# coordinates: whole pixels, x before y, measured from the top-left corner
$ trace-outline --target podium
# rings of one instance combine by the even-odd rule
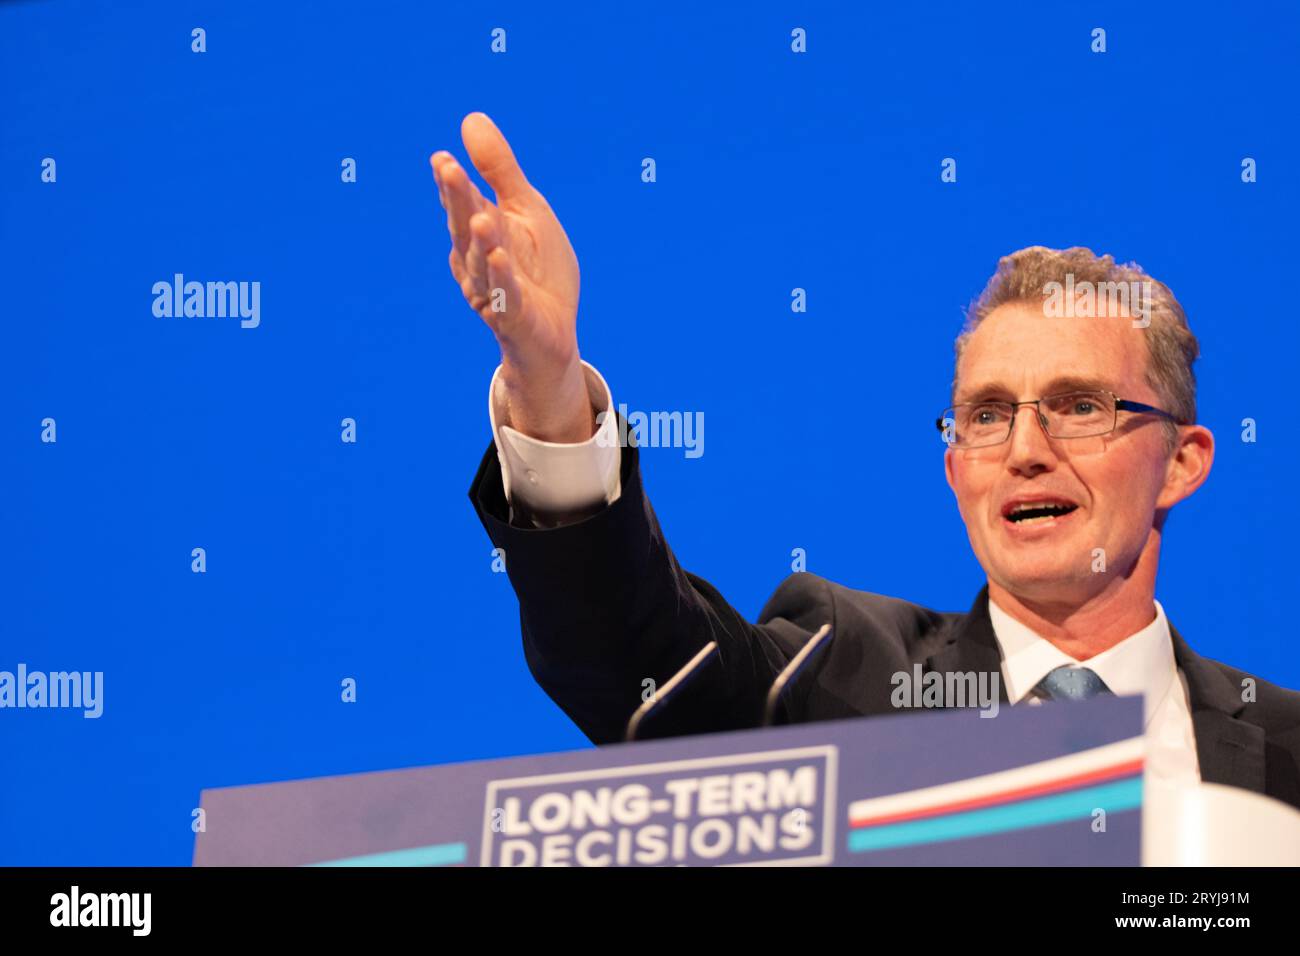
[[[879,716],[612,745],[579,751],[203,790],[203,828],[196,838],[194,865],[428,866],[921,865],[1139,865],[1143,858],[1142,700],[1104,696],[1077,703],[1049,703],[1033,708],[914,710]],[[1161,817],[1148,852],[1171,854],[1170,828],[1192,827],[1220,793]]]
[[[1300,866],[1300,813],[1289,805],[1260,794],[1219,784],[1200,783],[1192,786],[1176,786],[1150,781],[1146,782],[1142,863],[1149,866]]]

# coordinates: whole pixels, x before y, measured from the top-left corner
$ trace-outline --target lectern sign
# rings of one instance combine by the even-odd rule
[[[582,866],[777,863],[827,864],[833,859],[834,822],[824,808],[834,806],[835,746],[823,746],[588,771],[491,781],[488,786],[480,864],[487,866],[577,865]]]
[[[641,742],[561,753],[208,790],[201,795],[206,829],[196,838],[195,865],[456,866],[565,866],[1011,864],[1139,865],[1143,751],[1141,699],[1103,696],[1085,702],[1002,708],[992,720],[973,709],[893,715]]]

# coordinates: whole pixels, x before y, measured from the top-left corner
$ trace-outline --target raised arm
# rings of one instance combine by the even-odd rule
[[[525,656],[537,681],[595,743],[621,740],[625,721],[638,706],[711,640],[719,645],[719,657],[657,716],[651,736],[721,730],[754,725],[773,677],[833,612],[826,583],[810,575],[794,575],[769,603],[762,625],[749,624],[709,583],[681,569],[642,490],[637,448],[622,449],[619,456],[591,457],[619,469],[607,485],[618,489],[564,520],[540,521],[511,507],[511,483],[527,484],[520,471],[536,478],[547,455],[557,474],[573,474],[595,433],[596,389],[584,374],[576,334],[579,275],[576,254],[549,204],[527,181],[504,137],[484,114],[467,115],[461,129],[468,156],[496,194],[496,204],[483,197],[450,153],[439,150],[431,159],[453,242],[449,263],[468,303],[490,327],[499,345],[508,425],[528,438],[522,449],[500,427],[471,487],[471,500],[493,544],[505,554],[506,568],[519,601]],[[600,489],[604,482],[575,482]]]

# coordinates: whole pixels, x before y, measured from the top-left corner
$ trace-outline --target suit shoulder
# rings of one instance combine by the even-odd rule
[[[1241,688],[1244,694],[1248,688],[1253,690],[1254,698],[1248,708],[1258,708],[1257,720],[1252,721],[1278,732],[1300,727],[1300,692],[1278,685],[1237,668],[1212,659],[1203,658],[1236,687]]]
[[[965,615],[957,612],[941,612],[896,597],[847,587],[807,572],[795,572],[785,578],[765,605],[759,619],[761,624],[776,617],[791,618],[793,613],[800,616],[814,609],[840,620],[868,621],[891,630],[913,634],[928,633],[947,628]]]

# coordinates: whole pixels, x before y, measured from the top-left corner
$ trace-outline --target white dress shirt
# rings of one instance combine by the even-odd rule
[[[506,494],[512,508],[522,508],[536,527],[556,527],[619,499],[621,458],[611,392],[599,371],[584,361],[582,365],[593,410],[606,413],[596,433],[584,443],[539,442],[510,427],[500,366],[492,378],[489,411]],[[1155,600],[1152,623],[1082,664],[1094,671],[1117,696],[1144,695],[1147,778],[1177,783],[1196,783],[1200,778],[1186,679],[1176,664],[1168,623],[1163,607]],[[989,613],[1002,658],[1001,671],[1011,705],[1042,703],[1033,688],[1056,666],[1081,664],[989,601]]]
[[[1146,751],[1146,772],[1150,777],[1171,782],[1196,783],[1200,778],[1186,679],[1176,664],[1167,618],[1160,602],[1154,601],[1154,618],[1149,625],[1095,656],[1081,663],[1016,620],[990,599],[989,613],[1002,658],[1001,670],[1010,704],[1039,705],[1043,700],[1033,689],[1051,671],[1061,665],[1081,665],[1095,672],[1116,696],[1143,695]]]

